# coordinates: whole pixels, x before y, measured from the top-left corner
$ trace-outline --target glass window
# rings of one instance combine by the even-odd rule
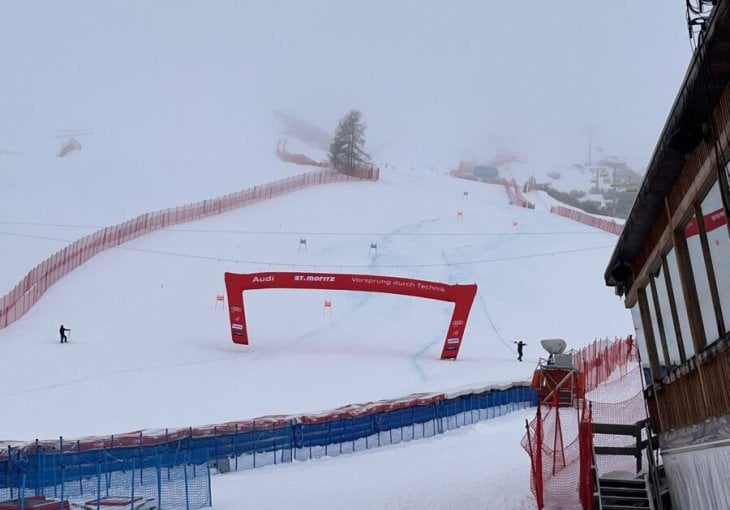
[[[646,338],[644,333],[638,301],[630,310],[635,332],[635,337],[638,346],[640,358],[644,367],[649,367],[650,365],[648,353],[646,346]]]
[[[661,311],[662,323],[664,328],[669,355],[672,365],[680,365],[682,361],[680,355],[678,344],[677,336],[675,332],[670,303],[663,269],[660,265],[659,271],[655,279],[660,311]]]
[[[707,232],[707,237],[718,289],[724,322],[726,331],[730,326],[730,262],[730,236],[726,225],[727,219],[723,206],[718,183],[716,182],[702,202],[701,207]],[[708,337],[709,344],[715,337]]]
[[[691,266],[694,277],[704,330],[705,337],[708,343],[719,338],[710,288],[700,237],[696,216],[694,214],[684,229]]]
[[[667,255],[667,263],[676,305],[683,345],[687,359],[691,358],[695,352],[690,329],[688,316],[681,284],[675,250],[673,246]]]
[[[668,353],[665,353],[660,332],[658,317],[655,306],[651,285],[647,285],[645,289],[651,319],[651,323],[658,359],[660,365],[667,366],[667,359]],[[665,322],[662,319],[662,324]]]

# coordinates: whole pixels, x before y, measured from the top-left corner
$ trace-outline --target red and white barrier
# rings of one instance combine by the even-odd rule
[[[596,217],[581,211],[561,206],[551,206],[550,211],[553,214],[559,215],[573,220],[605,231],[619,236],[623,229],[623,225],[619,224],[614,221]]]
[[[123,223],[104,228],[79,239],[42,262],[35,267],[10,291],[0,298],[0,329],[5,327],[21,318],[35,304],[51,285],[98,253],[120,245],[130,240],[159,229],[220,214],[231,210],[314,185],[360,180],[363,178],[350,176],[334,170],[323,170],[298,175],[215,198],[173,208],[143,214]],[[378,174],[370,174],[377,181]]]

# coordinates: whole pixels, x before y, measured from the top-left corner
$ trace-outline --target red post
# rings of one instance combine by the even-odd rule
[[[536,444],[535,448],[536,454],[535,466],[537,475],[535,479],[535,493],[538,510],[542,510],[544,507],[543,480],[542,450],[543,446],[543,439],[542,428],[543,426],[541,412],[541,405],[538,405],[536,415]]]

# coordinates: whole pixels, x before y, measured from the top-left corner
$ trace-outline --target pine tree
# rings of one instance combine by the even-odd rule
[[[364,134],[366,127],[362,120],[362,116],[360,112],[356,110],[351,110],[343,119],[339,121],[333,140],[330,146],[329,157],[331,162],[336,169],[352,169],[360,167],[369,162],[369,156],[364,150],[365,139]]]

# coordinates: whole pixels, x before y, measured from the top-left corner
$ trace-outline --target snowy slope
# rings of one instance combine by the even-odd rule
[[[52,287],[27,316],[0,332],[3,367],[1,440],[118,433],[140,428],[194,425],[280,412],[312,411],[419,391],[438,391],[528,378],[540,351],[539,338],[561,336],[576,348],[597,337],[631,333],[630,317],[600,278],[616,237],[537,210],[509,207],[502,189],[448,178],[444,173],[471,154],[486,158],[500,145],[528,151],[528,164],[511,168],[519,182],[584,158],[586,123],[597,124],[606,149],[642,162],[648,157],[689,58],[682,4],[671,8],[656,0],[638,7],[627,0],[602,6],[535,3],[516,17],[512,6],[468,2],[443,9],[435,4],[378,2],[342,7],[338,2],[194,2],[175,0],[112,2],[5,1],[0,18],[1,68],[0,101],[0,294],[8,291],[29,269],[76,238],[144,212],[192,202],[303,172],[274,158],[274,149],[284,130],[272,112],[284,110],[330,133],[347,110],[361,108],[368,124],[368,150],[383,171],[381,182],[340,184],[305,190],[215,218],[151,234],[96,257]],[[438,438],[380,452],[221,477],[213,489],[217,510],[240,509],[243,500],[259,508],[283,506],[281,486],[295,487],[298,507],[357,506],[377,508],[529,508],[528,460],[517,444],[524,416],[514,416]],[[270,270],[276,268],[394,274],[450,282],[475,282],[480,286],[458,362],[437,360],[450,310],[444,303],[395,296],[342,293],[259,291],[246,296],[253,343],[247,348],[231,345],[225,313],[214,308],[224,272]],[[83,147],[64,159],[55,154],[72,134]],[[527,340],[527,364],[515,362],[512,339]],[[73,329],[68,346],[56,342],[60,322]],[[334,300],[334,316],[322,315],[324,297]],[[310,151],[308,144],[291,140],[291,151]],[[299,237],[308,237],[308,251],[298,251]],[[555,30],[564,24],[580,28],[574,32]],[[378,242],[378,254],[367,253],[370,242]],[[317,160],[325,153],[322,148],[308,153]],[[366,499],[354,487],[368,485]]]
[[[527,210],[508,205],[504,188],[416,172],[384,174],[380,182],[334,184],[308,189],[201,221],[153,233],[97,256],[55,285],[24,318],[0,332],[0,349],[10,361],[0,403],[27,417],[73,407],[80,395],[104,395],[77,413],[58,413],[57,420],[5,424],[5,440],[122,432],[139,429],[213,423],[268,414],[308,412],[424,391],[440,391],[530,378],[532,364],[514,362],[512,339],[527,339],[529,361],[539,357],[538,338],[563,337],[576,348],[598,337],[622,336],[631,332],[630,316],[598,276],[616,237],[538,210]],[[452,304],[400,296],[345,292],[270,290],[249,292],[246,297],[251,343],[247,348],[229,343],[227,314],[215,308],[215,295],[223,290],[223,272],[248,272],[290,269],[394,275],[456,283],[477,283],[479,288],[458,362],[438,361]],[[71,343],[61,346],[56,338],[60,322],[73,329]],[[48,366],[41,377],[25,377],[29,366]],[[333,299],[334,315],[323,314],[323,299]],[[308,250],[299,250],[299,238],[307,236]],[[368,253],[370,242],[378,242],[378,253]],[[212,394],[226,395],[224,401],[208,398]]]

